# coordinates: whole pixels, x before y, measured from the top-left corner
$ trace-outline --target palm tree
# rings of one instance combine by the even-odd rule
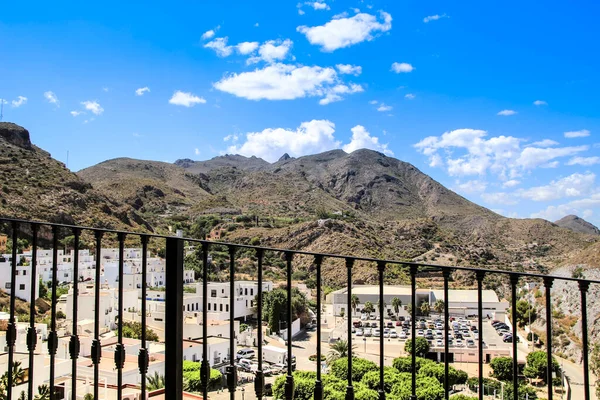
[[[368,301],[366,302],[365,303],[363,309],[364,312],[369,314],[375,311],[373,304],[371,303],[373,302]]]
[[[158,374],[158,372],[155,372],[154,375],[147,376],[147,388],[149,391],[153,391],[165,387],[164,378],[164,376]]]
[[[348,340],[338,340],[338,341],[330,345],[330,351],[327,357],[327,363],[330,364],[340,358],[347,357],[349,352],[348,344]],[[352,349],[354,350],[355,346],[353,345]]]
[[[356,312],[356,310],[359,304],[359,299],[357,295],[353,294],[351,298],[351,310],[352,308],[354,315]]]
[[[420,308],[421,314],[425,316],[428,316],[430,312],[431,308],[429,302],[425,301],[423,301]]]
[[[440,299],[438,299],[434,304],[433,309],[438,313],[443,313],[445,309],[445,304],[444,300]]]
[[[394,297],[391,302],[391,304],[396,314],[396,316],[398,316],[400,308],[402,307],[402,302],[399,298],[395,297]]]

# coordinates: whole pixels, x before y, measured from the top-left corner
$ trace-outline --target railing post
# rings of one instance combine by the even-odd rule
[[[355,396],[353,384],[352,379],[352,361],[353,356],[352,351],[352,335],[351,331],[352,327],[352,318],[351,314],[347,310],[346,314],[350,314],[348,318],[347,331],[348,357],[348,370],[347,375],[348,387],[347,385],[345,400],[354,400]],[[352,300],[352,270],[355,260],[351,258],[346,258],[347,278],[348,283],[347,292],[347,307],[349,308],[351,304]]]
[[[316,266],[317,296],[317,364],[316,379],[314,391],[314,400],[323,400],[323,387],[321,377],[322,377],[321,344],[321,301],[322,295],[321,288],[322,286],[321,269],[323,258],[321,255],[316,255],[314,262]]]
[[[411,287],[411,354],[412,375],[411,380],[411,400],[417,400],[416,391],[416,309],[417,305],[416,296],[416,275],[418,271],[418,267],[415,265],[410,265]]]
[[[518,379],[518,352],[517,347],[518,335],[517,323],[518,325],[517,316],[517,287],[519,280],[519,275],[515,274],[510,274],[511,292],[511,300],[512,328],[513,335],[512,339],[513,359],[513,400],[519,400],[518,393],[518,386],[519,388]]]
[[[587,309],[587,292],[589,288],[589,282],[587,281],[580,280],[579,285],[581,297],[581,302],[582,318],[581,322],[582,336],[582,349],[584,386],[584,400],[590,400],[589,385],[590,387],[589,370],[589,355],[588,332]]]
[[[450,382],[449,381],[449,313],[449,281],[451,270],[445,268],[442,273],[444,281],[444,289],[443,287],[444,295],[444,333],[445,337],[444,342],[444,382],[445,400],[449,399]]]
[[[262,400],[264,393],[264,387],[265,383],[263,369],[263,340],[262,327],[263,315],[262,311],[263,303],[263,261],[264,253],[263,249],[257,248],[256,250],[257,262],[258,282],[257,305],[256,303],[258,325],[257,334],[258,356],[258,369],[256,372],[255,382],[254,383],[255,393],[258,400]]]
[[[165,399],[182,399],[183,387],[182,345],[183,339],[183,264],[184,252],[182,239],[174,237],[168,237],[166,241],[166,301],[165,306],[166,310],[165,351]]]
[[[546,298],[546,332],[547,340],[546,338],[547,346],[547,374],[548,396],[548,400],[553,400],[553,389],[552,374],[553,370],[552,343],[552,313],[551,294],[551,290],[553,283],[553,278],[549,277],[545,277],[544,282]],[[533,331],[532,334],[533,337]]]
[[[286,334],[287,338],[286,342],[287,346],[287,373],[285,385],[285,396],[286,400],[292,400],[294,397],[294,389],[295,391],[292,364],[293,355],[292,354],[292,311],[293,313],[292,304],[292,268],[293,252],[285,252],[286,266],[287,284],[286,288],[287,292],[287,302],[286,306],[287,310],[287,327]]]
[[[384,388],[384,339],[383,335],[384,327],[384,315],[383,311],[384,307],[384,274],[386,263],[380,260],[377,264],[379,279],[379,311],[381,324],[380,333],[380,358],[379,362],[380,376],[379,388],[378,392],[379,396],[379,400],[385,400],[386,396]]]
[[[478,364],[479,368],[478,373],[478,396],[479,400],[484,400],[484,391],[483,360],[483,317],[482,300],[483,280],[485,276],[485,271],[477,271],[476,273],[478,300]]]

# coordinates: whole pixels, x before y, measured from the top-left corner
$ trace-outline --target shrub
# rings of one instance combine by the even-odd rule
[[[378,370],[378,366],[373,362],[365,359],[359,358],[354,357],[352,361],[352,381],[360,381],[365,374],[370,371],[374,371]],[[331,364],[331,374],[339,379],[344,380],[347,378],[348,368],[347,364],[348,360],[346,356],[337,360]]]
[[[423,337],[417,337],[416,340],[415,348],[416,354],[421,356],[426,355],[429,351],[430,345],[429,347],[429,342]],[[408,354],[412,354],[412,339],[408,339],[405,344],[405,350]]]
[[[399,357],[393,360],[393,367],[400,372],[412,372],[412,361],[411,357]],[[418,373],[422,366],[431,363],[435,363],[432,360],[426,359],[420,357],[416,357],[416,372]]]
[[[317,361],[317,355],[315,354],[309,356],[309,360],[314,362]],[[325,361],[326,360],[326,356],[322,354],[321,357],[321,361]]]
[[[493,371],[493,377],[494,377],[502,381],[507,381],[512,379],[513,373],[513,359],[509,357],[496,357],[491,360],[490,365]]]
[[[385,367],[384,370],[384,390],[386,393],[390,393],[393,387],[399,383],[402,379],[401,375],[395,368]],[[375,390],[379,390],[380,379],[380,375],[379,370],[367,372],[362,378],[361,382],[370,389]]]

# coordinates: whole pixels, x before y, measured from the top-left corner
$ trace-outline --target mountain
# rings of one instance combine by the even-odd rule
[[[600,235],[600,231],[597,227],[583,219],[575,215],[568,215],[554,222],[554,223],[559,226],[573,231],[587,234],[596,235]]]
[[[2,184],[0,192],[0,214],[4,216],[44,221],[97,227],[118,228],[132,230],[151,230],[151,226],[132,208],[97,190],[89,183],[67,169],[64,164],[52,158],[50,154],[31,143],[29,132],[24,128],[13,123],[0,122],[0,173]]]
[[[219,233],[219,239],[247,243],[258,237],[264,245],[310,251],[448,264],[458,264],[515,270],[546,271],[569,260],[567,255],[599,240],[596,236],[565,230],[543,219],[512,219],[503,217],[460,196],[429,177],[410,164],[374,151],[362,149],[349,154],[339,149],[297,158],[284,155],[276,163],[269,163],[259,158],[236,155],[225,155],[205,161],[179,160],[174,164],[128,159],[109,160],[78,172],[80,177],[98,189],[133,207],[158,229],[182,228],[188,236]],[[371,266],[357,265],[354,275],[359,282],[374,282],[377,274]],[[342,277],[335,268],[323,273],[333,283],[341,283]]]

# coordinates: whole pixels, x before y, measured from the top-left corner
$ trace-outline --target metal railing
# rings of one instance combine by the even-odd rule
[[[599,284],[599,281],[530,273],[427,264],[320,253],[156,235],[5,218],[0,218],[0,222],[8,226],[12,245],[10,307],[6,337],[8,349],[8,365],[13,365],[16,336],[15,300],[17,261],[17,243],[21,235],[31,239],[32,254],[31,271],[31,300],[35,299],[37,250],[39,246],[41,229],[45,229],[53,250],[51,300],[51,324],[47,344],[50,360],[49,381],[50,393],[54,394],[56,387],[55,365],[58,342],[56,322],[57,316],[57,252],[60,236],[72,235],[74,251],[73,313],[72,330],[69,345],[69,354],[72,360],[71,383],[71,399],[77,399],[77,364],[80,357],[80,339],[77,332],[79,249],[83,232],[93,234],[96,254],[94,338],[90,350],[94,373],[93,398],[99,399],[99,366],[102,355],[100,336],[100,293],[101,251],[104,237],[109,234],[117,237],[119,259],[118,268],[120,279],[123,275],[123,255],[126,239],[137,238],[142,249],[141,309],[146,311],[147,269],[147,255],[149,239],[165,241],[166,289],[165,314],[165,399],[181,399],[183,391],[182,349],[184,312],[183,307],[184,280],[183,271],[185,241],[202,248],[202,302],[203,338],[208,338],[208,286],[209,252],[212,245],[227,246],[229,255],[230,321],[235,319],[235,296],[236,250],[251,249],[255,252],[258,282],[257,298],[258,302],[257,312],[259,325],[263,319],[263,268],[265,252],[281,253],[285,261],[287,304],[287,326],[292,327],[292,269],[294,256],[310,256],[316,272],[316,311],[317,333],[316,356],[319,361],[322,356],[322,271],[324,261],[328,259],[343,260],[347,274],[348,336],[348,366],[346,400],[354,400],[354,390],[352,376],[352,329],[353,319],[351,315],[353,268],[357,261],[371,264],[377,269],[380,301],[384,299],[384,272],[391,266],[399,266],[409,272],[411,289],[412,371],[416,370],[417,275],[425,273],[441,273],[443,280],[444,304],[444,361],[445,375],[443,384],[446,399],[450,397],[449,358],[449,283],[453,271],[466,271],[475,274],[478,297],[478,385],[483,388],[484,378],[483,367],[484,359],[482,291],[484,278],[489,275],[505,276],[510,280],[512,320],[513,397],[518,400],[519,375],[517,339],[517,288],[521,278],[542,281],[545,289],[546,336],[548,400],[553,399],[552,376],[552,311],[551,288],[555,280],[576,282],[580,292],[583,360],[584,400],[591,400],[589,389],[590,383],[587,309],[587,295],[590,284]],[[119,306],[117,324],[117,343],[114,353],[114,361],[117,374],[117,398],[122,398],[125,349],[123,342],[123,279],[118,280]],[[144,334],[148,328],[145,312],[141,312],[142,333],[137,365],[141,376],[141,399],[147,396],[146,378],[149,364],[148,344]],[[234,324],[230,322],[229,363],[226,369],[227,385],[232,400],[235,396],[237,386]],[[257,331],[258,365],[254,382],[256,397],[261,400],[264,396],[265,379],[263,373],[263,333],[260,327]],[[33,372],[35,351],[38,345],[35,324],[35,303],[30,301],[30,325],[27,331],[27,347],[29,354],[29,369]],[[210,370],[208,359],[208,340],[202,340],[203,355],[200,368],[201,386],[204,399],[208,398]],[[379,395],[381,400],[385,399],[384,382],[384,362],[385,358],[384,327],[380,328],[379,368]],[[285,385],[285,399],[294,399],[293,363],[288,361]],[[323,398],[321,363],[317,361],[314,399],[319,400]],[[13,398],[13,376],[9,372],[6,390],[8,399]],[[416,374],[412,373],[412,400],[417,398]],[[292,340],[287,340],[287,360],[293,360]],[[28,398],[33,399],[34,394],[33,379],[29,379]],[[379,319],[384,322],[384,307],[379,307]],[[479,400],[483,400],[484,392],[479,390]]]

